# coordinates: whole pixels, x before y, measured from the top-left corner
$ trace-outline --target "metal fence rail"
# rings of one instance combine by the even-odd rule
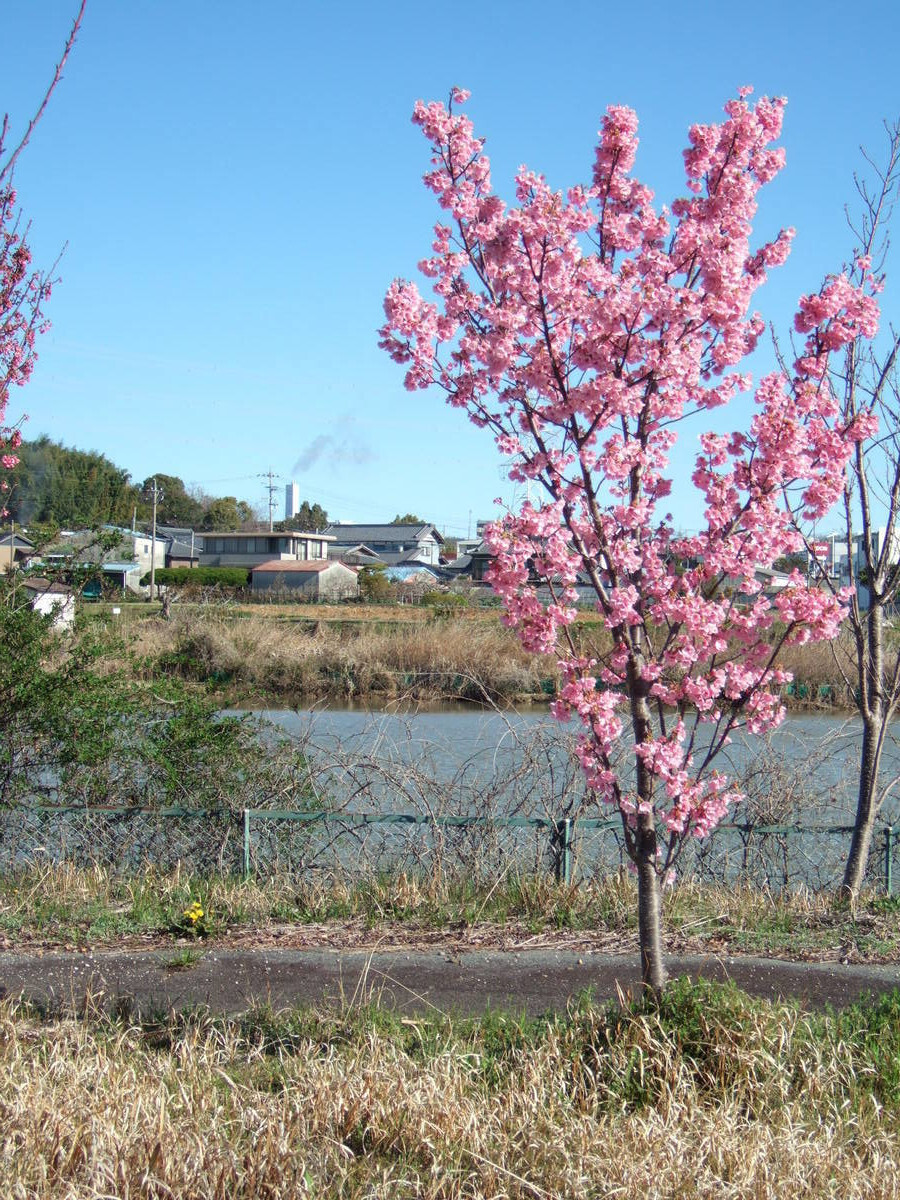
[[[565,883],[576,884],[617,871],[628,864],[619,819],[471,816],[340,811],[154,809],[150,808],[20,807],[0,811],[0,871],[13,871],[38,861],[134,871],[151,865],[166,871],[180,865],[202,874],[241,874],[263,878],[274,876],[362,878],[380,873],[403,871],[490,884],[510,873],[551,874]],[[719,826],[709,838],[688,843],[679,862],[679,876],[708,883],[749,884],[777,891],[835,889],[840,882],[851,825],[772,825],[730,823]],[[899,830],[885,824],[877,831],[869,866],[868,884],[891,895]]]

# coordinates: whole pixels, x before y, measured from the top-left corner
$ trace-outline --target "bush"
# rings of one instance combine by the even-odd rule
[[[450,613],[456,610],[467,607],[466,597],[459,593],[434,590],[423,593],[422,602],[425,606],[432,608],[438,613]]]
[[[309,781],[305,759],[290,741],[251,716],[221,718],[218,701],[190,692],[177,678],[160,680],[149,690],[122,669],[127,654],[119,644],[115,664],[100,661],[100,644],[85,631],[74,643],[56,635],[49,620],[19,601],[14,590],[0,581],[0,808],[35,804],[182,807],[232,810],[276,803],[299,808],[305,803]],[[218,662],[221,651],[211,645],[207,653]],[[196,640],[188,652],[200,653]]]
[[[160,585],[175,585],[205,587],[218,586],[232,588],[245,588],[249,586],[250,578],[250,569],[240,567],[205,567],[183,568],[162,568],[155,571],[155,584]],[[145,585],[150,583],[150,575],[146,574],[140,582]]]

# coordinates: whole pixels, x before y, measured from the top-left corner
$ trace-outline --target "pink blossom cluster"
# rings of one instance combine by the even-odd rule
[[[0,190],[0,462],[7,473],[20,461],[14,452],[22,440],[19,429],[4,424],[12,387],[24,385],[30,376],[36,357],[34,348],[36,336],[47,327],[41,316],[42,303],[50,296],[50,282],[31,268],[31,253],[20,231],[17,216],[15,191],[8,187]],[[0,479],[0,491],[9,491],[7,479]]]
[[[795,325],[806,341],[792,372],[768,374],[755,385],[742,366],[766,327],[752,300],[768,274],[786,260],[795,231],[786,228],[761,246],[752,242],[759,192],[785,165],[779,139],[785,102],[741,92],[726,105],[723,122],[691,127],[684,157],[686,193],[662,208],[633,173],[638,144],[636,115],[626,107],[610,107],[602,123],[590,181],[561,193],[525,166],[517,173],[515,204],[507,205],[492,192],[489,157],[460,107],[469,97],[457,89],[449,105],[417,103],[413,117],[432,147],[431,169],[424,179],[442,211],[429,256],[419,265],[434,294],[426,300],[413,283],[397,279],[388,290],[380,345],[407,368],[407,388],[438,387],[479,426],[490,430],[514,480],[539,486],[545,499],[506,516],[489,533],[491,584],[503,600],[507,620],[530,650],[558,656],[564,683],[553,711],[562,719],[577,716],[583,727],[579,753],[590,789],[621,811],[627,827],[652,817],[666,846],[659,869],[668,872],[686,835],[706,835],[724,816],[737,794],[711,764],[737,728],[763,732],[781,721],[779,650],[785,643],[834,637],[844,598],[811,587],[796,574],[774,600],[766,595],[759,572],[801,545],[789,508],[820,518],[839,496],[852,447],[875,430],[875,415],[864,410],[845,426],[828,380],[829,357],[877,329],[876,285],[865,263],[856,265],[860,282],[838,274],[801,300]],[[668,460],[683,417],[722,406],[751,391],[756,407],[748,427],[702,436],[691,479],[706,519],[701,533],[680,536],[663,509],[674,483]],[[610,644],[587,657],[572,634],[577,586],[590,589]]]

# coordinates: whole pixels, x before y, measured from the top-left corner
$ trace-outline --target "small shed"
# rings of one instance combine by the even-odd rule
[[[251,573],[251,587],[255,594],[268,593],[275,595],[296,595],[308,600],[341,600],[355,598],[358,594],[357,571],[341,562],[322,560],[297,561],[277,559],[254,566]]]
[[[29,602],[35,611],[51,617],[53,628],[60,630],[66,630],[72,627],[75,617],[75,599],[72,590],[67,586],[43,577],[31,577],[21,585],[29,598]]]

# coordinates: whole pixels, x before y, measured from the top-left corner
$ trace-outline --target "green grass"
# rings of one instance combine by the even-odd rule
[[[489,936],[574,935],[606,936],[630,944],[636,939],[636,896],[632,879],[618,876],[574,887],[560,884],[545,876],[509,876],[489,889],[465,879],[434,880],[400,873],[363,880],[305,884],[284,876],[261,881],[224,877],[196,877],[184,871],[121,874],[105,870],[43,867],[0,876],[0,932],[19,944],[111,946],[126,938],[202,936],[213,941],[233,931],[264,930],[268,925],[333,925],[335,943],[341,942],[341,927],[351,923],[377,936],[379,931],[444,931],[449,938],[478,926]],[[684,884],[665,894],[664,937],[690,949],[755,953],[829,955],[850,953],[859,961],[900,960],[899,899],[868,895],[853,909],[827,896],[790,895]],[[205,914],[196,927],[186,921],[185,911],[196,900]]]
[[[187,946],[166,959],[163,965],[168,972],[178,972],[188,970],[197,964],[204,956],[205,952],[194,946]]]

